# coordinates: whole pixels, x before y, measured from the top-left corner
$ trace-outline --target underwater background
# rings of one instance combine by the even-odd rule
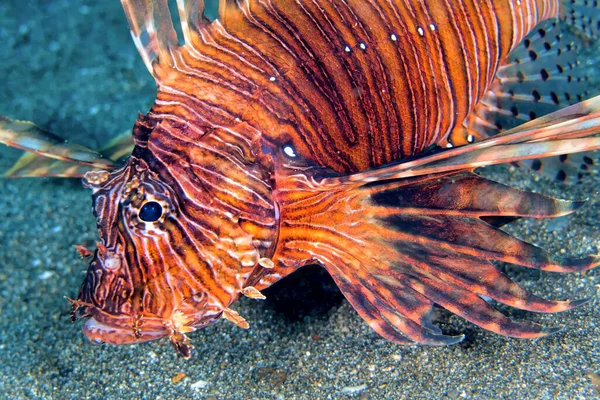
[[[178,359],[168,340],[121,347],[92,345],[81,333],[81,322],[73,324],[69,321],[70,306],[63,296],[76,297],[87,266],[72,246],[79,243],[93,249],[97,239],[89,192],[75,179],[0,179],[0,398],[119,398],[318,399],[356,398],[371,399],[466,398],[585,399],[600,396],[600,308],[597,297],[584,306],[564,314],[544,315],[500,308],[513,317],[530,319],[551,326],[564,324],[564,332],[536,341],[503,338],[441,311],[436,320],[445,333],[466,333],[465,342],[449,347],[402,347],[389,342],[374,333],[345,301],[324,273],[313,267],[266,290],[268,301],[242,299],[235,307],[251,324],[247,331],[228,323],[219,323],[189,335],[196,348],[191,360]],[[3,0],[0,5],[0,115],[32,121],[51,132],[96,149],[132,126],[139,112],[146,112],[154,99],[154,83],[132,43],[119,1]],[[556,254],[580,255],[600,253],[600,177],[596,175],[575,186],[560,185],[517,168],[502,166],[482,171],[485,175],[511,185],[569,199],[591,198],[587,204],[573,215],[546,221],[519,220],[505,229]],[[510,274],[525,288],[545,298],[574,299],[597,296],[600,289],[600,269],[583,274],[561,275],[507,267]],[[4,170],[18,159],[19,152],[3,147],[0,151],[0,168]]]

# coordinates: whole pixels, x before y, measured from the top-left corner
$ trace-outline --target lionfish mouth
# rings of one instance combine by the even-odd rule
[[[115,345],[140,343],[159,339],[167,336],[178,354],[185,358],[190,358],[192,347],[186,334],[214,322],[221,317],[224,311],[214,313],[210,315],[204,314],[200,317],[198,314],[188,315],[183,311],[174,308],[168,317],[162,317],[152,314],[145,313],[136,317],[128,314],[109,314],[92,304],[87,302],[67,298],[73,307],[71,315],[72,321],[84,318],[88,318],[83,327],[83,332],[90,341],[97,344],[110,344]],[[237,314],[227,309],[230,313]]]
[[[83,331],[86,337],[92,342],[98,344],[104,344],[104,343],[116,345],[123,344],[131,344],[155,340],[170,335],[168,327],[163,320],[157,317],[147,317],[134,319],[129,315],[108,315],[97,307],[92,304],[78,300],[74,300],[67,297],[72,306],[71,321],[88,318],[83,327]]]
[[[114,345],[139,343],[158,339],[169,335],[169,333],[163,324],[159,326],[149,326],[150,324],[144,324],[143,333],[131,327],[125,327],[103,323],[99,321],[94,317],[90,317],[83,326],[83,332],[88,339],[94,343],[98,344],[102,344],[106,343]]]
[[[90,316],[83,327],[83,331],[86,337],[92,342],[98,344],[110,344],[114,345],[131,344],[151,341],[165,337],[169,337],[172,345],[179,355],[184,358],[189,358],[194,347],[190,343],[186,334],[207,325],[215,320],[214,318],[200,322],[195,325],[184,325],[192,321],[181,312],[176,310],[174,311],[169,319],[161,319],[157,317],[138,319],[131,325],[131,317],[114,317],[109,321],[103,322],[94,316]]]

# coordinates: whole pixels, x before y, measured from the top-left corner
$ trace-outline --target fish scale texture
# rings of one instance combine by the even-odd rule
[[[527,318],[549,325],[565,324],[566,331],[539,341],[523,341],[495,336],[454,317],[435,312],[435,319],[446,333],[467,332],[466,343],[442,348],[400,347],[376,336],[347,303],[334,303],[318,314],[296,315],[293,310],[282,311],[274,305],[282,292],[290,292],[302,303],[307,295],[298,283],[272,292],[267,303],[243,299],[237,309],[253,328],[247,332],[229,324],[219,324],[193,334],[198,354],[187,362],[176,358],[168,341],[136,346],[100,347],[91,345],[68,319],[69,306],[62,296],[74,296],[86,268],[71,244],[93,246],[96,236],[88,192],[75,181],[51,180],[0,180],[0,388],[7,398],[216,398],[378,398],[539,398],[584,399],[596,397],[588,373],[600,373],[597,344],[600,334],[598,301],[564,314],[545,316],[507,310],[513,318]],[[91,145],[130,127],[137,111],[145,111],[153,97],[153,84],[130,41],[120,6],[86,2],[18,2],[0,3],[0,53],[10,55],[0,67],[5,84],[0,86],[0,114],[35,121],[54,132]],[[574,215],[555,220],[518,222],[505,229],[558,255],[598,253],[600,202],[595,198]],[[531,292],[547,298],[577,298],[597,296],[600,274],[598,270],[582,275],[558,275],[511,268],[508,273]],[[600,183],[592,178],[571,189],[531,175],[528,171],[499,167],[487,170],[485,175],[511,185],[556,196],[580,199],[591,197]],[[12,155],[2,148],[0,162],[9,162]],[[187,377],[176,384],[171,380],[181,371]]]

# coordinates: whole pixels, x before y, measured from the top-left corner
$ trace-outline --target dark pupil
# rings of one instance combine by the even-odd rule
[[[162,207],[159,203],[154,201],[150,201],[143,205],[139,213],[139,217],[142,221],[151,222],[157,221],[161,217],[162,213]]]

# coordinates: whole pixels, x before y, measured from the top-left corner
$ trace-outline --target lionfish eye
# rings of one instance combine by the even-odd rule
[[[140,210],[139,214],[139,218],[143,221],[148,222],[154,222],[160,219],[161,215],[162,217],[163,210],[162,206],[156,201],[150,201],[145,203]]]

